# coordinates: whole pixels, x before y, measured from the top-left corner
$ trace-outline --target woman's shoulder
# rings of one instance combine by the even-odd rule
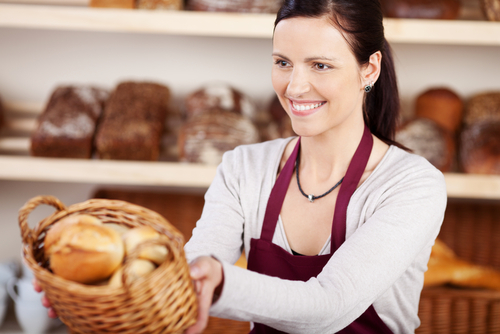
[[[241,145],[235,148],[234,150],[226,152],[225,155],[229,156],[233,159],[243,161],[246,163],[250,163],[254,164],[258,163],[261,164],[263,159],[270,163],[275,158],[281,157],[287,145],[294,137],[290,137],[288,138],[280,138],[276,139],[253,144]]]
[[[407,151],[393,145],[392,144],[383,159],[377,168],[378,169],[376,173],[377,178],[388,181],[391,180],[396,180],[408,182],[412,182],[425,179],[429,180],[433,180],[437,187],[445,188],[444,181],[444,177],[443,173],[431,164],[428,160],[421,156]]]

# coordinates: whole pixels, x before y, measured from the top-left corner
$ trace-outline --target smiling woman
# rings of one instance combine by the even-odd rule
[[[431,248],[442,224],[446,202],[446,193],[443,175],[423,158],[407,152],[394,139],[399,110],[398,90],[390,48],[384,35],[379,1],[349,0],[285,0],[275,22],[272,57],[272,83],[280,102],[290,118],[294,132],[299,136],[239,147],[225,154],[216,176],[205,197],[205,207],[191,238],[185,247],[198,293],[200,311],[198,321],[187,333],[201,333],[209,315],[252,322],[252,333],[412,333],[419,326],[418,305]],[[234,266],[243,249],[248,260],[248,271]]]

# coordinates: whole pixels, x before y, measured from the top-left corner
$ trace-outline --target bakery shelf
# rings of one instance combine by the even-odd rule
[[[0,155],[0,179],[30,181],[67,182],[126,185],[179,187],[190,188],[208,188],[215,175],[216,167],[194,164],[167,162],[152,162],[118,161],[91,159],[87,160],[75,159],[44,158],[21,156]]]
[[[87,160],[31,157],[27,156],[20,156],[0,155],[0,179],[28,181],[71,182],[106,184],[116,184],[144,186],[158,186],[196,188],[208,188],[215,175],[216,167],[196,164],[169,162],[151,162],[117,161],[91,159]],[[500,199],[500,176],[445,173],[448,196],[452,198],[479,199],[489,199],[496,200]]]
[[[0,3],[0,27],[67,30],[117,32],[151,33],[181,35],[230,37],[271,38],[275,14],[212,13],[208,12],[176,11],[158,11],[90,8],[85,6],[64,6]],[[388,41],[399,43],[450,44],[461,45],[500,45],[500,22],[453,20],[386,19],[385,20],[386,34]]]

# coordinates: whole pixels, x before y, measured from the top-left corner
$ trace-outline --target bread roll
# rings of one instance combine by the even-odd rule
[[[481,5],[481,9],[483,12],[485,17],[490,21],[500,21],[500,4],[499,0],[483,0],[479,1]]]
[[[157,268],[151,261],[142,259],[134,259],[130,264],[129,278],[131,282],[152,272]],[[109,281],[109,286],[116,288],[123,286],[123,281],[122,281],[124,266],[120,266],[114,273]]]
[[[123,260],[124,254],[124,245],[120,235],[113,229],[94,222],[86,222],[85,218],[80,221],[63,223],[61,227],[56,229],[57,223],[47,234],[48,242],[45,246],[46,257],[48,256],[51,270],[57,275],[71,281],[87,284],[95,283],[107,278],[119,267]]]
[[[122,224],[116,223],[112,223],[106,222],[108,223],[104,223],[104,225],[110,228],[111,228],[117,232],[122,236],[127,232],[130,231],[131,227]]]
[[[158,239],[163,236],[160,233],[151,227],[147,226],[143,226],[134,228],[127,232],[123,236],[123,240],[125,244],[125,250],[126,256],[130,254],[135,247],[144,242],[149,240]],[[151,261],[158,265],[164,262],[166,259],[168,252],[167,247],[160,245],[150,245],[143,249],[139,254],[139,258]]]
[[[476,265],[460,259],[454,253],[454,252],[438,239],[433,247],[428,265],[428,269],[424,276],[424,286],[428,287],[446,284],[450,284],[463,287],[476,288],[486,288],[500,291],[500,271],[494,269],[489,267]]]
[[[433,19],[457,19],[460,12],[461,4],[459,0],[381,0],[381,5],[384,16],[398,18],[410,18]]]
[[[500,120],[494,121],[485,120],[468,126],[460,133],[460,143],[459,160],[461,168],[465,173],[482,174],[500,174]]]
[[[59,241],[61,237],[61,233],[70,225],[78,223],[98,225],[102,225],[102,221],[94,216],[81,214],[74,215],[68,216],[60,220],[56,223],[49,229],[44,240],[44,254],[47,260],[53,251],[53,247],[54,243]]]
[[[442,87],[444,88],[432,88],[420,94],[416,100],[416,104],[415,115],[418,117],[424,117],[433,120],[443,128],[453,133],[457,131],[461,123],[464,105],[462,99],[452,90]]]
[[[409,121],[397,130],[396,135],[396,141],[412,150],[416,154],[421,155],[442,172],[446,172],[450,171],[455,153],[455,143],[450,134],[433,121],[426,118],[416,118]]]
[[[464,112],[464,125],[467,126],[471,125],[475,123],[489,121],[500,121],[500,91],[495,92],[488,92],[477,94],[473,96],[468,100],[467,105]]]

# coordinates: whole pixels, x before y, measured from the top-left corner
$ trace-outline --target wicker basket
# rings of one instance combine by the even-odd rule
[[[419,310],[421,325],[416,331],[417,334],[453,334],[458,333],[469,334],[500,334],[500,291],[469,289],[463,289],[447,286],[442,287],[424,288],[421,295]],[[500,207],[498,203],[455,200],[450,200],[447,207],[443,224],[439,237],[444,242],[462,259],[478,264],[500,269]]]
[[[67,325],[72,333],[120,333],[124,334],[155,333],[181,333],[196,321],[197,311],[197,301],[183,249],[183,236],[160,215],[146,208],[117,200],[95,199],[65,207],[57,198],[50,196],[39,196],[30,200],[20,209],[19,218],[23,244],[23,254],[25,262],[29,266],[61,320]],[[88,214],[109,222],[117,223],[133,227],[148,225],[167,236],[163,241],[144,243],[133,251],[127,258],[125,262],[124,286],[119,288],[85,285],[69,281],[55,275],[48,269],[44,259],[43,241],[48,228],[61,219],[74,214]],[[129,283],[127,274],[130,261],[137,257],[141,248],[152,243],[163,244],[169,249],[169,258],[149,275]],[[46,204],[57,208],[56,212],[38,223],[34,229],[29,229],[27,221],[28,215],[40,204]]]

